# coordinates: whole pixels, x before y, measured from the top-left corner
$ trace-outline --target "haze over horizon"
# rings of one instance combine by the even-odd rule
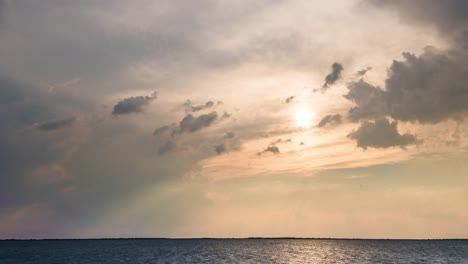
[[[327,1],[281,0],[238,1],[204,0],[193,1],[171,0],[106,1],[0,0],[0,208],[0,239],[160,237],[295,237],[354,238],[468,238],[468,102],[468,0],[394,0],[331,0]]]

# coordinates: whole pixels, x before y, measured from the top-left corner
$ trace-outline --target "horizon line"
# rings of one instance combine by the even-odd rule
[[[114,238],[0,238],[0,241],[45,241],[68,240],[257,240],[301,240],[400,240],[417,241],[421,241],[462,240],[468,240],[468,238],[353,238],[311,237],[116,237]]]

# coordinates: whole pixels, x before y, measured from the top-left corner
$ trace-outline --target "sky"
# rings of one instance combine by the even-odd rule
[[[228,1],[218,0],[111,0],[0,0],[0,223],[0,238],[238,237],[425,238],[468,238],[468,48],[468,2],[464,0],[333,0],[323,1],[289,0]]]

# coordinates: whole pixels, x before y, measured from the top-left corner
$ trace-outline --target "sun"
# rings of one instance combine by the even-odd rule
[[[299,108],[295,110],[294,115],[294,119],[297,126],[305,128],[311,126],[313,121],[314,113],[308,109],[304,108]]]

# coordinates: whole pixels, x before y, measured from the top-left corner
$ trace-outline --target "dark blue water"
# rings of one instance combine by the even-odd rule
[[[283,239],[200,239],[178,240],[150,239],[152,240],[57,240],[35,241],[0,241],[0,264],[45,263],[49,264],[60,263],[97,263],[101,264],[112,263],[468,263],[468,240],[441,240],[437,241],[395,240],[325,240],[303,239],[299,240]]]

